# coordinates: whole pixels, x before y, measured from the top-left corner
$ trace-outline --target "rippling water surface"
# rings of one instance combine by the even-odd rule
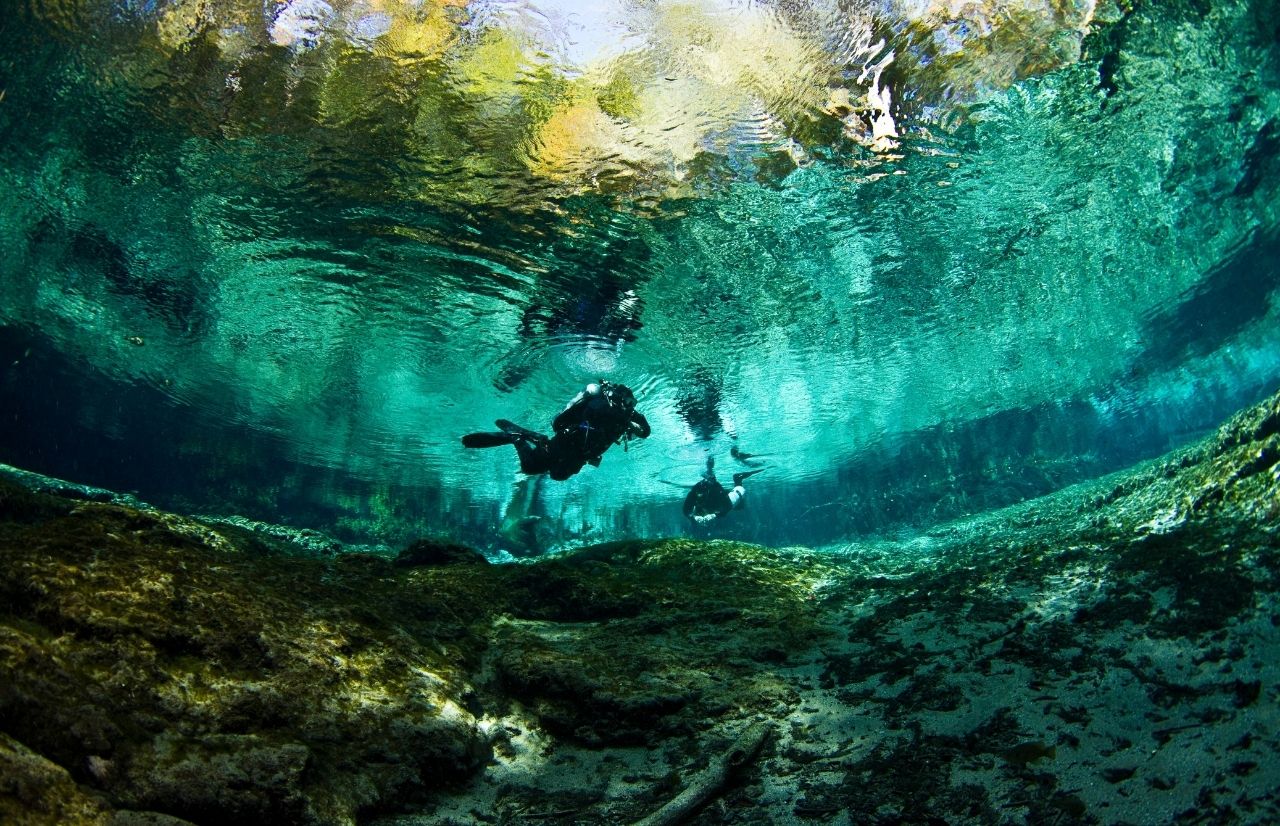
[[[1042,492],[1168,448],[1278,385],[1277,211],[1280,176],[1280,8],[1271,0],[1202,3],[514,2],[327,0],[25,0],[0,21],[0,320],[7,419],[0,460],[201,510],[281,518],[389,542],[429,526],[500,546],[503,515],[542,515],[548,543],[587,532],[597,537],[680,530],[679,499],[711,454],[731,473],[730,448],[768,456],[732,532],[770,542],[812,542],[955,515]],[[583,383],[603,377],[632,385],[655,432],[566,483],[519,483],[513,450],[462,451],[457,437],[503,416],[541,430]]]

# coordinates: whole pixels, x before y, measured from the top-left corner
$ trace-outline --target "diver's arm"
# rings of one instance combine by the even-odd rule
[[[633,411],[631,415],[631,420],[628,427],[628,435],[634,436],[640,438],[646,438],[651,434],[651,429],[649,424],[644,416],[638,412]]]

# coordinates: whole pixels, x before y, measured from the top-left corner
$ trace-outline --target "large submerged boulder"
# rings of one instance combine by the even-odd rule
[[[8,676],[0,686],[0,722],[7,733],[69,771],[72,778],[126,809],[152,809],[201,822],[272,823],[352,823],[358,812],[405,800],[474,771],[488,757],[488,745],[464,699],[471,693],[456,657],[427,634],[417,638],[403,630],[404,617],[379,609],[378,593],[388,586],[378,576],[333,577],[331,568],[314,560],[248,555],[212,528],[171,515],[89,503],[67,506],[6,487],[2,498],[28,517],[0,525],[0,666]]]

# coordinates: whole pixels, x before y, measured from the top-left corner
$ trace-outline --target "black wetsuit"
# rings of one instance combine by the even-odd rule
[[[611,401],[608,390],[594,395],[583,393],[553,420],[554,435],[550,440],[539,443],[531,450],[525,452],[517,442],[523,472],[530,473],[548,472],[552,479],[563,480],[580,471],[585,464],[599,465],[603,454],[609,447],[624,437],[647,438],[651,433],[650,427],[644,416],[620,403]]]
[[[760,472],[764,468],[735,473],[733,477],[733,489],[726,489],[717,479],[714,472],[714,459],[708,458],[706,469],[701,480],[691,488],[683,503],[683,514],[697,525],[706,525],[729,513],[739,506],[746,494],[742,483],[749,477]]]
[[[498,422],[506,438],[499,434],[471,434],[463,439],[464,446],[485,447],[500,443],[514,445],[519,456],[522,472],[529,474],[548,473],[553,480],[564,480],[580,471],[586,463],[597,467],[604,452],[620,439],[633,437],[646,438],[651,434],[650,426],[643,415],[634,410],[634,396],[626,386],[602,382],[592,393],[590,388],[582,392],[553,420],[554,435],[550,438],[505,421]]]
[[[703,477],[688,493],[683,503],[683,513],[688,518],[704,517],[701,522],[709,521],[708,516],[721,517],[734,509],[734,503],[729,496],[729,491],[713,477]]]

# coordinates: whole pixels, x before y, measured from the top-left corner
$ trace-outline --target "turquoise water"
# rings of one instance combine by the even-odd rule
[[[1275,2],[1096,5],[975,4],[950,13],[937,4],[624,3],[613,5],[397,2],[29,2],[11,7],[0,26],[0,351],[4,361],[0,461],[199,513],[234,513],[328,530],[350,541],[398,543],[424,532],[447,532],[490,550],[529,551],[500,529],[522,515],[540,516],[534,551],[568,541],[685,532],[679,501],[711,454],[728,477],[732,448],[763,455],[766,468],[720,533],[775,544],[819,544],[982,511],[1121,467],[1184,442],[1279,386],[1280,9]],[[654,432],[564,483],[521,481],[514,450],[463,451],[458,437],[505,417],[541,431],[576,391],[601,377],[631,385]]]

